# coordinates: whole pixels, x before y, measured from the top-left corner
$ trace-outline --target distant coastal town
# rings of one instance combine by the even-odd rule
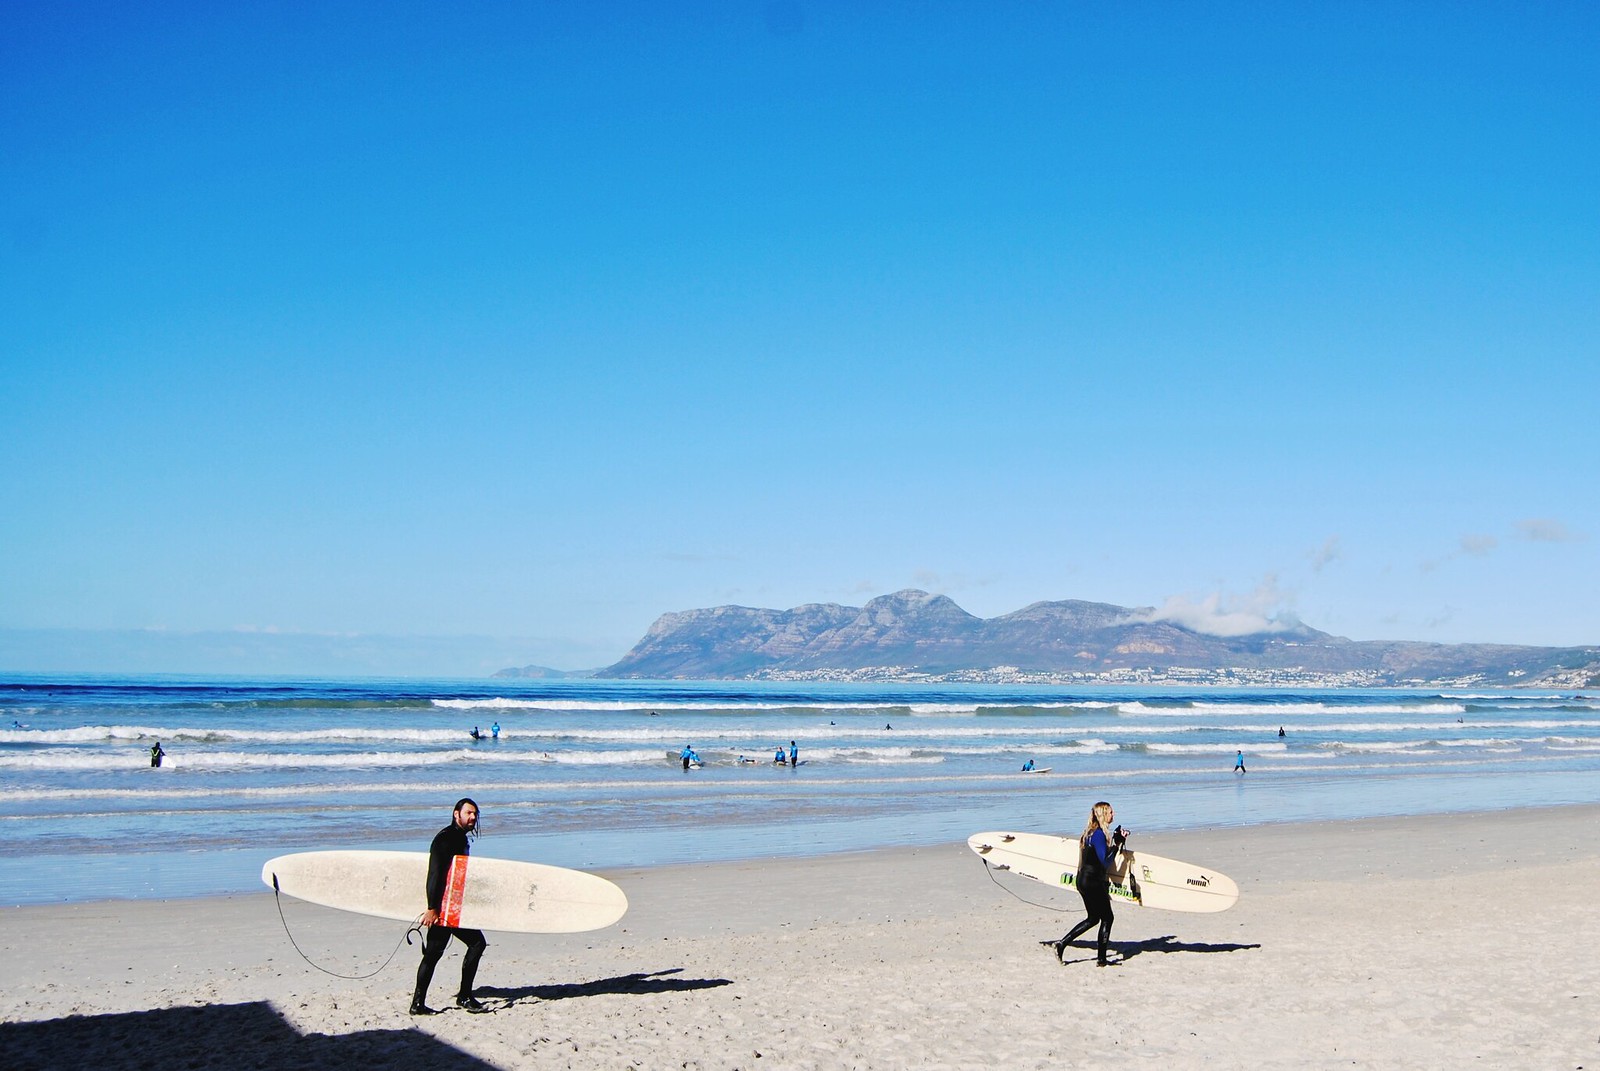
[[[746,679],[785,682],[976,684],[1254,688],[1340,689],[1345,688],[1431,688],[1448,689],[1520,687],[1526,674],[1514,671],[1499,679],[1482,673],[1443,677],[1395,679],[1374,669],[1334,672],[1300,669],[1155,667],[1110,669],[1102,672],[1035,672],[1012,666],[942,672],[923,672],[896,666],[877,666],[852,669],[768,670],[753,673]],[[1580,690],[1592,685],[1592,674],[1586,670],[1547,673],[1531,684],[1543,689]]]

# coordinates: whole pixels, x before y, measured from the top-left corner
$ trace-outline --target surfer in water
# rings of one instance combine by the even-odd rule
[[[1244,758],[1242,750],[1237,752],[1234,772],[1241,774],[1246,773]]]
[[[798,756],[798,749],[795,741],[791,740],[789,747],[789,763],[791,768],[797,767],[799,763]]]
[[[462,798],[454,806],[452,821],[435,836],[430,846],[426,889],[427,907],[418,924],[427,928],[410,1011],[411,1015],[431,1015],[437,1012],[426,1005],[425,998],[436,966],[452,936],[460,940],[467,946],[462,965],[461,981],[456,998],[457,1006],[475,1014],[489,1010],[472,995],[474,977],[487,942],[481,930],[450,927],[439,923],[449,870],[455,857],[468,855],[470,850],[469,838],[477,835],[478,807],[471,798]]]
[[[165,753],[158,740],[150,750],[150,767],[157,768],[161,767],[163,758]]]
[[[1076,878],[1076,885],[1088,915],[1054,945],[1058,960],[1062,960],[1067,946],[1080,935],[1098,923],[1097,965],[1103,967],[1121,960],[1108,961],[1108,942],[1114,919],[1109,892],[1109,873],[1116,855],[1123,847],[1127,834],[1119,825],[1113,829],[1114,810],[1108,802],[1101,801],[1093,805],[1086,827],[1080,839],[1080,858]]]

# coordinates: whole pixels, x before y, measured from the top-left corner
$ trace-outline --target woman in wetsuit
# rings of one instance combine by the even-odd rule
[[[1099,923],[1097,962],[1102,967],[1108,964],[1108,943],[1114,917],[1110,902],[1108,873],[1116,853],[1122,849],[1127,834],[1119,827],[1113,828],[1114,810],[1108,802],[1094,803],[1085,829],[1080,839],[1080,858],[1075,882],[1088,916],[1054,945],[1058,960],[1062,960],[1066,945],[1095,925]]]

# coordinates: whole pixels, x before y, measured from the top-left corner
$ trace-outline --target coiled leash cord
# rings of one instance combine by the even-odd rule
[[[303,951],[295,940],[283,912],[277,875],[273,873],[273,886],[276,906],[286,934],[295,950],[309,965],[330,976],[346,980],[364,980],[375,976],[387,967],[398,953],[400,946],[399,942],[385,961],[374,970],[366,974],[346,975],[326,968],[315,962]],[[413,932],[422,937],[421,914],[404,933],[402,940],[404,944],[410,945]]]

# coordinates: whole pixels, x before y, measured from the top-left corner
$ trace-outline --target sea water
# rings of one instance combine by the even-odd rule
[[[793,855],[956,841],[984,828],[1078,831],[1095,800],[1111,799],[1126,826],[1141,832],[1600,801],[1600,697],[1544,691],[1240,690],[968,685],[607,681],[248,680],[0,677],[0,905],[255,891],[263,861],[280,853],[327,848],[425,849],[459,797],[473,796],[483,811],[478,853],[589,869]],[[794,741],[802,766],[776,766],[771,758]],[[705,765],[685,771],[676,756],[691,745]],[[159,741],[166,757],[151,769],[148,750]],[[1028,759],[1051,773],[1021,773]],[[1248,772],[1233,772],[1240,749]]]

